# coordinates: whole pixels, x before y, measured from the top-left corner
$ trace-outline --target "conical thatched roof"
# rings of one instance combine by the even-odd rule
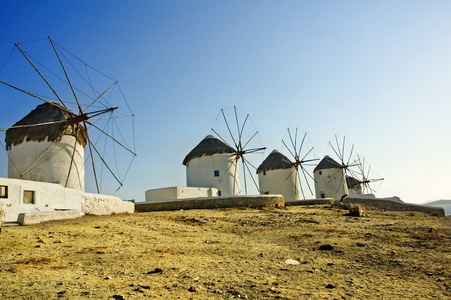
[[[76,136],[79,143],[84,147],[86,144],[86,136],[84,128],[77,124],[70,125],[68,121],[72,118],[71,114],[61,106],[58,104],[53,102],[51,103],[44,103],[38,106],[26,116],[12,126],[12,127],[23,125],[34,125],[49,122],[55,122],[55,123],[47,125],[23,127],[17,128],[11,128],[7,130],[5,140],[7,148],[9,151],[12,145],[16,146],[19,145],[25,141],[32,141],[41,142],[47,139],[50,143],[60,138],[62,134]]]
[[[216,138],[211,135],[208,135],[187,155],[183,161],[183,165],[187,165],[192,159],[197,158],[204,156],[211,156],[215,154],[232,153],[236,152],[234,149],[227,145],[223,142]]]
[[[353,188],[358,186],[362,183],[359,180],[351,176],[346,176],[346,180],[348,188]]]
[[[257,169],[257,173],[259,173],[265,171],[277,169],[289,169],[293,167],[294,163],[292,162],[285,156],[276,150],[273,150]]]
[[[343,167],[329,156],[327,154],[318,164],[315,168],[314,171],[326,169],[337,168],[341,168]]]

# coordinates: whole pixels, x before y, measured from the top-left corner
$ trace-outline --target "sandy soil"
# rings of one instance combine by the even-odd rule
[[[0,239],[1,266],[0,271],[0,299],[85,299],[131,299],[150,298],[173,299],[372,299],[451,299],[451,217],[433,217],[418,213],[395,213],[369,211],[361,218],[346,216],[347,211],[326,207],[290,207],[286,209],[265,210],[233,209],[142,213],[96,217],[88,216],[73,220],[58,221],[23,227],[16,226],[4,227]],[[288,264],[290,258],[300,264]]]

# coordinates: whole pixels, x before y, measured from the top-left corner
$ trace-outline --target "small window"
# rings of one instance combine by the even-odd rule
[[[266,170],[264,170],[263,173],[264,176],[266,176]]]
[[[219,170],[214,170],[214,177],[219,177]]]
[[[221,196],[221,191],[218,190],[218,196]]]
[[[33,191],[25,190],[23,196],[23,203],[32,204],[36,203],[35,202],[35,191]]]
[[[320,175],[322,175],[322,171],[320,169],[319,174]]]
[[[8,186],[4,186],[0,185],[0,198],[8,198]]]

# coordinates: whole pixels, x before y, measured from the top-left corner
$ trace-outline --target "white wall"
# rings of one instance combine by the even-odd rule
[[[289,169],[279,169],[267,170],[264,176],[265,172],[259,172],[258,174],[260,194],[280,194],[284,196],[285,201],[300,200],[300,193],[297,176],[297,170],[293,167]]]
[[[66,186],[80,191],[84,191],[85,184],[84,163],[84,148],[78,143],[76,143],[74,159],[70,169],[75,142],[75,137],[66,135],[63,135],[62,139],[51,146],[52,142],[45,141],[41,142],[29,141],[16,146],[12,145],[8,152],[10,159],[8,163],[8,177],[12,178],[54,183],[59,183],[65,187],[70,168],[69,179]],[[26,171],[32,163],[33,165],[28,171]],[[24,177],[19,176],[25,172]],[[33,163],[37,159],[36,163]]]
[[[211,156],[204,156],[190,160],[186,166],[187,178],[187,187],[212,187],[217,188],[221,195],[222,196],[240,195],[241,193],[239,170],[236,163],[235,155],[228,153],[222,154],[215,154]],[[219,176],[215,177],[214,173],[215,169],[219,171]]]
[[[214,197],[218,197],[218,190],[215,188],[186,187],[185,187],[167,187],[169,188],[164,188],[149,190],[145,192],[145,201],[154,203],[161,202],[167,202],[174,201],[180,199],[193,198]]]
[[[17,222],[18,216],[20,213],[24,213],[48,211],[52,211],[56,209],[74,209],[80,211],[82,202],[83,200],[81,191],[65,188],[58,184],[24,180],[5,178],[0,178],[0,185],[7,186],[8,192],[8,198],[0,198],[0,200],[5,206],[6,213],[5,220],[7,222]],[[34,204],[23,203],[23,198],[24,190],[35,192],[35,200]]]
[[[336,200],[340,200],[343,195],[349,195],[349,193],[346,182],[345,178],[345,174],[341,168],[332,168],[328,169],[323,169],[315,171],[314,172],[315,188],[316,198],[333,198]],[[324,197],[321,195],[324,194]]]

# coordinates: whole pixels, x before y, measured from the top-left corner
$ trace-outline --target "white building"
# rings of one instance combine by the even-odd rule
[[[9,158],[8,165],[8,178],[0,178],[0,201],[5,207],[5,222],[18,222],[24,224],[28,224],[57,219],[77,217],[83,214],[103,215],[134,212],[134,203],[121,201],[118,197],[106,195],[84,193],[84,148],[86,144],[86,131],[75,120],[77,116],[55,103],[45,103],[40,105],[12,127],[7,130],[5,139]]]
[[[351,176],[346,176],[346,180],[349,193],[349,195],[362,195],[362,182],[355,178]]]
[[[45,103],[38,106],[6,132],[5,140],[9,158],[8,165],[8,178],[12,178],[43,182],[58,183],[65,187],[83,191],[85,185],[84,162],[84,148],[86,144],[86,133],[84,128],[78,124],[70,122],[72,115],[57,103]],[[37,125],[46,123],[49,125]]]
[[[333,198],[336,200],[341,200],[342,197],[349,194],[344,172],[343,167],[329,156],[325,156],[314,169],[314,173],[315,187],[316,198]]]
[[[239,169],[237,165],[237,158],[235,150],[218,139],[208,134],[185,158],[183,163],[186,167],[187,183],[187,187],[204,187],[208,188],[212,187],[218,189],[218,196],[227,196],[240,195],[241,193]]]
[[[260,194],[280,194],[284,196],[285,201],[300,200],[299,186],[296,167],[294,165],[288,158],[276,150],[273,150],[267,158],[262,163],[258,168],[257,171],[259,183]]]
[[[183,187],[175,186],[173,187],[162,188],[147,190],[145,193],[145,202],[155,203],[176,201],[182,199],[197,198],[201,198],[218,197],[218,190],[215,188],[189,187]]]

